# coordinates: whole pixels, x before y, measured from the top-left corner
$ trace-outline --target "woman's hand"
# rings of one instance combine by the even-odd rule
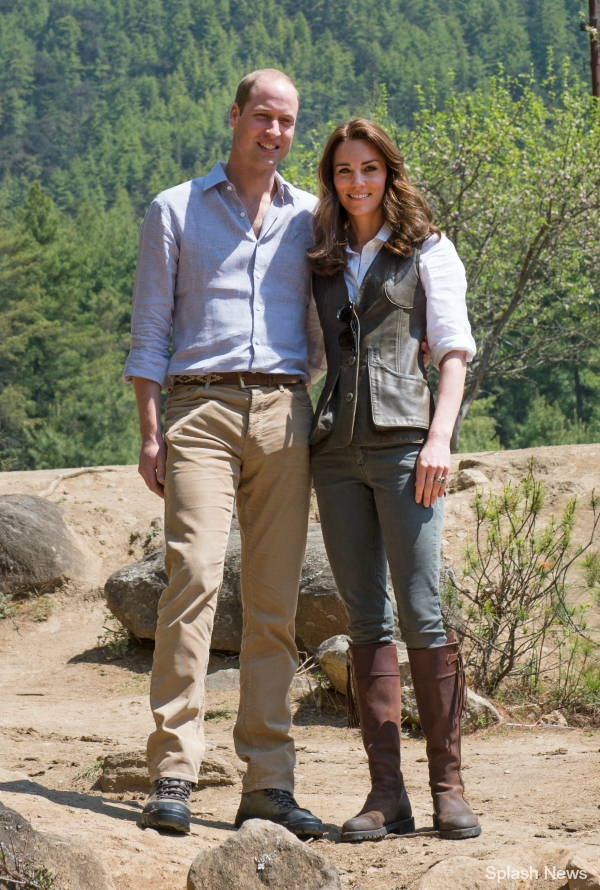
[[[417,463],[415,501],[428,508],[445,492],[450,466],[450,443],[455,421],[461,404],[466,371],[466,354],[462,351],[455,350],[447,353],[440,363],[440,375],[438,387],[437,405],[426,442],[421,450]]]
[[[450,447],[449,440],[432,438],[431,434],[422,448],[417,462],[415,499],[417,503],[423,503],[424,507],[428,508],[434,503],[437,497],[443,496],[446,488],[450,465]]]

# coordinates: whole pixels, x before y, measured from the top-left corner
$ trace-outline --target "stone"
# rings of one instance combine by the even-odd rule
[[[126,629],[140,639],[154,639],[156,630],[158,601],[168,581],[164,563],[165,550],[164,545],[137,562],[119,569],[108,578],[104,588],[107,605],[112,613]]]
[[[346,634],[348,617],[345,606],[336,586],[327,556],[319,523],[311,523],[308,529],[306,553],[301,576],[296,622],[296,642],[299,650],[311,655],[315,654],[320,644],[325,640],[337,635]]]
[[[165,547],[163,542],[155,552],[149,554],[139,561],[116,571],[105,583],[105,596],[110,611],[129,631],[139,638],[155,639],[159,598],[169,582],[164,565]],[[240,582],[240,552],[241,546],[239,528],[235,523],[230,533],[225,562],[223,583],[219,592],[211,642],[212,649],[239,653],[241,647],[242,625],[243,621]]]
[[[489,890],[490,886],[502,887],[502,890],[523,890],[534,887],[535,881],[525,864],[510,860],[506,857],[499,859],[479,860],[465,856],[453,856],[436,863],[410,886],[409,890],[448,890],[448,888],[460,888],[460,890]]]
[[[84,558],[74,537],[67,526],[60,507],[36,495],[20,494],[0,495],[0,588],[6,593],[48,592],[84,576],[85,571]]]
[[[450,480],[450,491],[461,491],[478,486],[489,487],[490,483],[489,479],[481,470],[473,469],[462,469]]]
[[[334,865],[324,857],[299,840],[285,828],[263,820],[256,819],[244,823],[240,830],[218,847],[200,852],[189,870],[186,890],[229,890],[242,887],[246,890],[263,890],[267,887],[271,890],[341,890],[340,878]]]
[[[315,523],[309,526],[306,555],[301,578],[296,623],[296,642],[300,650],[312,655],[323,640],[347,630],[347,613],[334,581],[324,548],[320,525]],[[163,544],[159,549],[133,564],[120,569],[109,578],[105,585],[105,596],[110,611],[131,633],[140,638],[155,639],[158,602],[168,580],[164,566],[165,549]],[[243,619],[240,579],[241,563],[241,546],[239,526],[233,521],[225,559],[223,582],[218,597],[210,649],[240,653]]]
[[[554,711],[548,714],[544,715],[540,718],[540,722],[547,725],[555,725],[567,727],[569,725],[566,719],[559,709]]]
[[[317,651],[316,656],[322,669],[335,689],[342,694],[346,695],[347,654],[350,638],[345,635],[338,635],[323,642]],[[399,641],[394,641],[397,649],[400,676],[402,685],[401,702],[401,714],[403,723],[419,727],[420,724],[410,669],[410,665],[406,645]],[[463,722],[463,729],[474,730],[498,722],[501,718],[499,712],[487,699],[468,689],[467,694],[467,714]]]
[[[316,655],[320,667],[326,675],[333,687],[339,692],[345,695],[347,683],[347,651],[351,638],[344,634],[339,634],[324,641],[317,650]]]
[[[600,853],[597,848],[589,850],[585,848],[577,851],[569,857],[564,870],[567,877],[569,890],[600,890]]]
[[[216,671],[207,675],[205,686],[207,690],[214,691],[227,691],[239,689],[240,685],[240,673],[239,669],[233,668],[229,668]]]
[[[16,853],[22,853],[27,842],[27,856],[38,866],[42,866],[55,875],[57,886],[82,890],[116,890],[107,866],[85,843],[75,839],[37,831],[31,828],[31,824],[17,812],[0,803],[0,844],[9,851],[13,842]]]
[[[106,792],[135,791],[141,791],[148,792],[151,786],[147,768],[146,757],[142,752],[114,753],[105,757],[100,782],[101,789]],[[199,788],[211,786],[230,786],[239,782],[240,770],[211,752],[207,752],[201,766],[197,783]]]

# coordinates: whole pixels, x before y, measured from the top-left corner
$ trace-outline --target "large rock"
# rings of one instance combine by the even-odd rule
[[[84,574],[84,560],[73,536],[65,523],[62,512],[58,506],[38,496],[25,494],[0,495],[0,589],[7,593],[20,593],[53,590],[71,580],[78,579]]]
[[[19,813],[0,804],[0,844],[7,850],[12,850],[11,841],[17,854],[22,853],[27,843],[28,859],[38,867],[44,867],[55,876],[57,886],[82,890],[116,890],[107,867],[86,844],[75,839],[53,834],[41,833],[31,828],[30,824]]]
[[[333,636],[347,633],[348,616],[344,603],[337,590],[325,549],[320,523],[309,524],[305,559],[302,571],[296,620],[296,641],[299,649],[313,655],[323,641]]]
[[[156,551],[134,564],[125,567],[112,574],[105,585],[105,594],[108,606],[117,619],[132,633],[139,638],[154,639],[157,621],[158,601],[169,580],[164,567],[165,548],[163,543]],[[240,584],[240,551],[241,547],[239,527],[235,526],[231,529],[226,556],[223,583],[219,593],[211,643],[211,648],[225,651],[240,652],[243,622]]]
[[[300,841],[286,829],[263,820],[250,820],[235,834],[218,847],[200,853],[193,862],[188,875],[187,890],[234,890],[239,887],[245,890],[263,890],[267,887],[271,890],[341,890],[340,878],[334,865],[325,858]]]
[[[342,694],[346,694],[348,636],[338,635],[321,643],[316,655],[320,666],[336,690]],[[420,724],[406,647],[404,643],[395,641],[398,656],[399,670],[402,684],[401,711],[403,722],[409,725],[419,726]],[[488,700],[469,689],[467,693],[467,714],[463,722],[463,729],[472,730],[497,722],[501,719],[498,711]]]
[[[127,752],[109,755],[105,757],[100,782],[102,790],[106,792],[135,791],[148,791],[151,785],[148,773],[145,753],[139,752]],[[197,783],[199,788],[211,786],[230,786],[236,784],[239,780],[240,771],[225,760],[209,752],[205,756],[201,766]]]
[[[319,524],[312,524],[309,528],[305,561],[302,573],[296,622],[296,639],[299,649],[313,654],[322,640],[347,630],[347,612],[335,586],[325,551]],[[105,593],[109,609],[127,629],[140,638],[154,639],[157,619],[157,609],[159,598],[167,583],[164,561],[165,546],[134,564],[118,570],[106,582]],[[226,554],[223,583],[219,593],[211,643],[212,650],[240,652],[243,620],[240,581],[241,559],[241,547],[239,527],[233,523]]]
[[[462,469],[450,480],[450,491],[460,491],[479,486],[485,488],[489,488],[490,484],[490,480],[481,470],[475,469]]]

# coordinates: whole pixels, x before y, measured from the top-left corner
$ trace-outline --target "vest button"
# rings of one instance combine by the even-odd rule
[[[350,392],[346,394],[345,398],[346,402],[351,402],[354,398],[354,394]]]
[[[347,363],[350,365],[354,365],[356,361],[356,356],[352,356],[347,359]]]

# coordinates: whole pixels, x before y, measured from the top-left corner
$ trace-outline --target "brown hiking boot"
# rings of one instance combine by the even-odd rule
[[[349,664],[358,710],[363,741],[368,759],[372,787],[360,812],[353,818],[343,823],[341,841],[356,841],[383,837],[390,833],[405,834],[415,830],[411,807],[404,785],[400,764],[401,719],[400,700],[401,691],[397,652],[394,643],[352,645],[348,651]]]
[[[461,722],[466,694],[465,678],[457,642],[451,641],[445,645],[423,649],[409,649],[408,654],[421,727],[425,736],[434,813],[433,818],[434,828],[439,829],[441,838],[458,839],[478,836],[481,832],[481,827],[475,814],[464,799],[464,786],[461,775]]]

